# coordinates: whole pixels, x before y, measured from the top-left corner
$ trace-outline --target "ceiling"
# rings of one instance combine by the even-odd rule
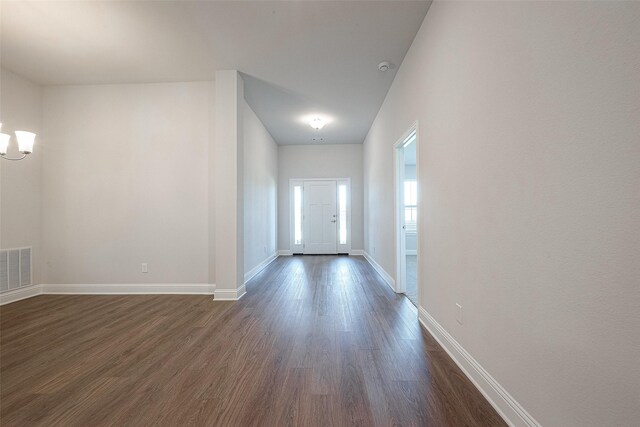
[[[396,71],[422,22],[430,3],[425,1],[60,1],[1,1],[1,63],[3,67],[42,85],[134,83],[213,80],[215,70],[238,69],[245,79],[245,97],[278,144],[305,144],[318,134],[304,121],[309,115],[321,115],[330,122],[319,132],[325,143],[362,143],[390,86]],[[396,66],[385,73],[379,72],[376,65],[385,59]]]

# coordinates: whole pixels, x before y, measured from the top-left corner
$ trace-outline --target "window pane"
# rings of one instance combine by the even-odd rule
[[[404,201],[405,206],[413,206],[417,205],[417,184],[415,180],[406,180],[404,183]]]
[[[339,185],[338,190],[338,198],[339,220],[339,244],[343,245],[347,243],[347,190],[346,185]]]
[[[414,180],[405,180],[404,185],[404,204],[405,208],[404,215],[404,225],[407,233],[415,233],[417,228],[417,182]]]
[[[295,186],[294,189],[294,245],[302,245],[302,195],[301,186]]]

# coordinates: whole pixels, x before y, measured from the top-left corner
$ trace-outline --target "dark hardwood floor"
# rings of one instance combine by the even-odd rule
[[[394,294],[362,257],[280,257],[249,283],[247,295],[237,302],[215,302],[207,296],[40,296],[1,307],[0,418],[1,426],[194,425],[220,426],[281,425],[319,426],[374,425],[428,426],[489,426],[506,425],[432,337],[420,328],[414,306],[403,296]]]

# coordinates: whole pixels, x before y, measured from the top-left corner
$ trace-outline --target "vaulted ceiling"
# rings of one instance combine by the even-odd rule
[[[309,144],[316,133],[304,120],[308,115],[322,115],[330,121],[320,132],[326,143],[358,143],[362,142],[429,7],[425,1],[76,1],[1,1],[1,66],[42,85],[141,83],[212,80],[217,69],[236,69],[243,73],[246,99],[279,144]],[[396,66],[385,73],[379,71],[376,65],[385,59]]]

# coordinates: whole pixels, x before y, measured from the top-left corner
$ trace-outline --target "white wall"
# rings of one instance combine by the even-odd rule
[[[5,69],[0,69],[0,123],[2,123],[2,132],[11,135],[9,154],[12,157],[19,157],[14,131],[19,130],[27,130],[37,134],[33,153],[23,160],[16,162],[0,160],[0,247],[4,249],[30,246],[33,247],[32,260],[33,284],[41,283],[40,261],[42,256],[41,237],[41,206],[42,184],[41,175],[42,153],[47,141],[41,135],[41,114],[42,88]]]
[[[43,244],[45,249],[44,272],[47,283],[79,284],[124,283],[208,283],[208,155],[210,116],[210,82],[189,83],[46,87],[43,91],[43,134],[47,136],[43,169]],[[142,262],[148,263],[149,274],[141,274]]]
[[[364,174],[366,193],[366,249],[391,275],[395,275],[393,220],[393,180],[392,145],[415,120],[419,120],[420,214],[420,303],[537,421],[546,426],[571,426],[636,425],[640,416],[640,262],[640,140],[640,2],[434,2],[404,61],[364,144]],[[464,326],[455,323],[455,303],[464,306]]]
[[[277,252],[277,193],[278,171],[278,147],[273,139],[249,105],[243,99],[244,177],[244,272],[247,273]]]
[[[362,172],[362,144],[348,144],[334,145],[328,144],[326,145],[291,145],[278,147],[278,244],[280,250],[289,250],[290,246],[289,189],[289,179],[329,178],[351,178],[352,210],[352,235],[351,246],[352,250],[363,249],[363,195]]]

